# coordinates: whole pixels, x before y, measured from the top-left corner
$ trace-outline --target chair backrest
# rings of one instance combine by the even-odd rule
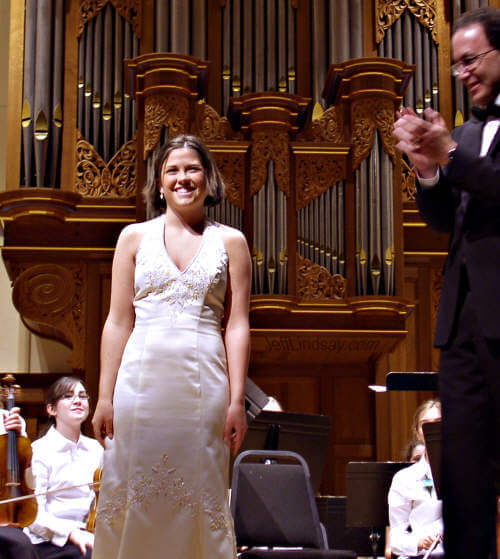
[[[247,451],[240,454],[234,462],[231,498],[231,508],[234,520],[237,543],[241,546],[302,547],[326,549],[327,545],[322,533],[307,464],[301,456],[293,452],[281,451]]]

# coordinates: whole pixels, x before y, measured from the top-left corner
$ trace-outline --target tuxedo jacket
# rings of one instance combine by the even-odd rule
[[[435,335],[435,345],[441,347],[447,344],[450,338],[459,303],[459,285],[465,269],[467,276],[472,300],[484,337],[500,340],[500,127],[497,132],[485,156],[480,157],[483,123],[474,118],[452,131],[452,135],[458,145],[451,163],[440,171],[440,178],[436,186],[426,189],[417,186],[416,199],[423,218],[435,231],[451,233],[450,246],[445,268]]]

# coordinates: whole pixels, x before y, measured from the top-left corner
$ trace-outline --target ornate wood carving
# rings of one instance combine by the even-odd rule
[[[438,43],[438,38],[436,26],[436,0],[376,0],[376,15],[375,19],[376,25],[376,40],[379,44],[384,36],[387,29],[389,29],[396,20],[402,15],[405,10],[409,10],[422,25],[430,30],[433,40]]]
[[[170,93],[166,95],[157,94],[146,97],[145,102],[144,133],[144,160],[156,148],[160,140],[163,126],[167,126],[169,130],[169,136],[173,137],[187,130],[189,126],[189,101],[187,97],[181,94]]]
[[[313,200],[318,197],[326,191],[345,176],[345,161],[334,159],[333,154],[319,155],[314,153],[310,155],[302,155],[296,157],[296,207],[297,211],[308,205]]]
[[[345,142],[344,133],[343,113],[341,109],[336,107],[331,107],[323,113],[320,119],[313,121],[311,127],[313,139],[323,141],[329,141],[337,144],[341,144]]]
[[[201,100],[197,105],[196,114],[196,122],[197,134],[206,142],[217,140],[229,139],[230,138],[239,139],[243,138],[241,133],[234,133],[228,120],[226,117],[221,117],[213,107]]]
[[[415,201],[416,186],[416,182],[415,175],[412,169],[405,160],[401,157],[402,167],[402,198],[403,202]]]
[[[352,112],[352,133],[353,155],[353,169],[356,169],[364,158],[368,156],[373,143],[373,137],[375,129],[379,131],[385,151],[390,155],[393,161],[395,156],[395,141],[392,135],[392,131],[394,120],[394,104],[390,99],[382,98],[368,97],[353,101],[351,110]]]
[[[13,272],[17,274],[13,287],[13,302],[24,321],[35,333],[40,334],[59,340],[73,349],[73,369],[84,369],[84,353],[86,334],[85,330],[86,296],[86,276],[83,263],[67,263],[63,266],[55,263],[47,263],[30,265],[26,263]]]
[[[226,187],[225,192],[225,198],[234,205],[243,210],[244,208],[245,163],[245,153],[220,150],[212,150],[216,160],[217,165],[224,179]]]
[[[334,299],[339,300],[344,299],[346,292],[346,280],[342,275],[338,274],[333,275],[325,268],[316,264],[296,253],[297,263],[297,293],[300,299],[307,300]]]
[[[97,16],[100,11],[110,2],[115,8],[120,16],[124,18],[127,22],[131,24],[135,35],[139,38],[141,37],[142,4],[141,0],[80,0],[80,19],[78,29],[78,38],[83,32],[84,28],[87,23]]]
[[[89,143],[78,133],[76,148],[76,191],[83,196],[92,197],[130,197],[136,193],[136,165],[137,147],[135,138],[124,144],[107,164],[97,152],[93,146]]]
[[[250,168],[250,192],[251,196],[255,195],[265,184],[267,177],[267,165],[269,160],[272,159],[274,163],[275,180],[279,189],[289,196],[290,192],[290,155],[289,136],[287,132],[274,129],[261,129],[252,133],[251,161]]]

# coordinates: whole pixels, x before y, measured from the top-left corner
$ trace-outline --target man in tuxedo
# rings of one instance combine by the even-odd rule
[[[447,559],[496,559],[496,496],[495,482],[498,478],[500,443],[500,52],[500,9],[483,8],[464,13],[454,24],[451,42],[453,62],[451,73],[466,86],[475,105],[472,118],[450,134],[441,116],[431,109],[425,110],[423,120],[410,109],[402,109],[395,124],[394,135],[398,141],[397,147],[406,154],[414,166],[417,177],[417,203],[426,222],[437,231],[451,233],[450,247],[445,269],[434,344],[441,349],[439,377],[443,416],[443,513],[445,528],[444,544]]]

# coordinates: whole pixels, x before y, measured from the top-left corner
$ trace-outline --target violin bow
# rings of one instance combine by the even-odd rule
[[[86,486],[93,487],[101,484],[101,481],[83,483],[70,486],[52,489],[44,492],[30,494],[12,498],[0,500],[0,505],[12,503],[20,501],[56,493],[69,490]]]
[[[430,547],[429,547],[427,551],[423,557],[423,559],[429,559],[430,556],[433,551],[437,546],[440,540],[441,540],[441,536],[438,535],[434,540]]]

